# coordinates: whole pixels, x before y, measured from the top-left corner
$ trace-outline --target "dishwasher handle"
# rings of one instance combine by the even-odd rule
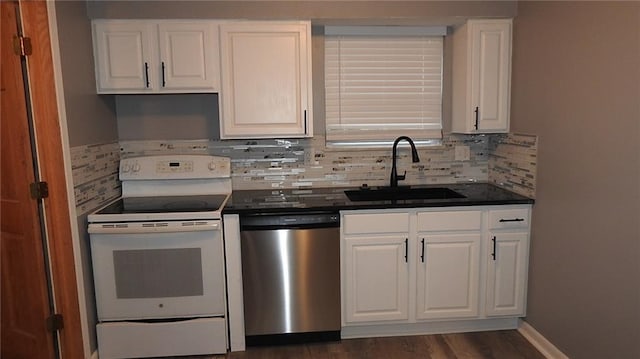
[[[240,227],[241,231],[252,230],[296,229],[340,227],[340,217],[338,212],[308,212],[306,213],[275,213],[244,216],[240,216]]]

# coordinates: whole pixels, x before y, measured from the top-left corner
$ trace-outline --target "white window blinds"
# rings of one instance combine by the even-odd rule
[[[408,135],[417,140],[440,139],[442,126],[442,74],[443,36],[433,36],[325,35],[326,136],[328,142],[355,141],[391,141],[401,135]]]

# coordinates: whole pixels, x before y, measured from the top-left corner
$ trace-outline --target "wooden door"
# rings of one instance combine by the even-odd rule
[[[1,192],[1,224],[2,238],[1,242],[2,338],[2,357],[11,358],[55,358],[53,335],[47,331],[46,318],[51,314],[50,301],[41,232],[38,202],[30,197],[29,185],[35,181],[31,142],[20,57],[14,54],[12,37],[17,31],[17,2],[1,2],[2,22],[2,57],[1,76],[2,89],[1,104],[1,169],[2,173]]]
[[[49,33],[47,1],[2,1],[0,8],[2,22],[1,29],[1,166],[2,178],[0,196],[1,209],[0,218],[2,235],[0,239],[1,285],[2,358],[55,358],[54,335],[46,330],[46,319],[51,312],[51,303],[55,303],[56,312],[63,316],[64,327],[58,332],[60,354],[64,358],[81,358],[89,356],[84,353],[72,241],[70,217],[55,86],[53,61]],[[33,52],[24,58],[26,70],[24,77],[20,64],[22,58],[13,52],[13,37],[17,32],[19,22],[25,36],[30,36]],[[36,179],[47,181],[49,185],[49,196],[40,202],[40,207],[46,215],[38,215],[38,202],[30,198],[29,184]],[[52,301],[47,292],[46,267],[50,268],[55,293]],[[44,250],[40,228],[47,228],[48,250]],[[29,133],[28,118],[32,119],[33,135]],[[29,83],[28,93],[26,97],[24,84]],[[49,257],[48,266],[43,262]],[[31,154],[37,152],[37,160]]]

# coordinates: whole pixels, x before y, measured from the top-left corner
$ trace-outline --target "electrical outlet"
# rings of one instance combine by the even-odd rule
[[[458,145],[460,146],[455,146],[455,160],[458,161],[468,161],[470,158],[470,147],[465,145]]]
[[[315,150],[312,148],[307,148],[304,152],[304,163],[307,165],[311,165],[315,163]]]

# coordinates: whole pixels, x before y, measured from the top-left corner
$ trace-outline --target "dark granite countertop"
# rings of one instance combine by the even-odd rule
[[[533,204],[534,200],[514,193],[491,184],[483,183],[466,183],[464,184],[429,185],[412,186],[412,188],[444,187],[449,188],[465,196],[465,198],[395,200],[379,201],[362,201],[356,202],[350,201],[343,191],[350,189],[358,189],[356,187],[314,188],[259,190],[237,190],[233,192],[231,197],[223,210],[223,214],[237,214],[244,215],[285,212],[287,213],[296,212],[334,210],[377,209],[402,208],[435,207],[518,204]]]

